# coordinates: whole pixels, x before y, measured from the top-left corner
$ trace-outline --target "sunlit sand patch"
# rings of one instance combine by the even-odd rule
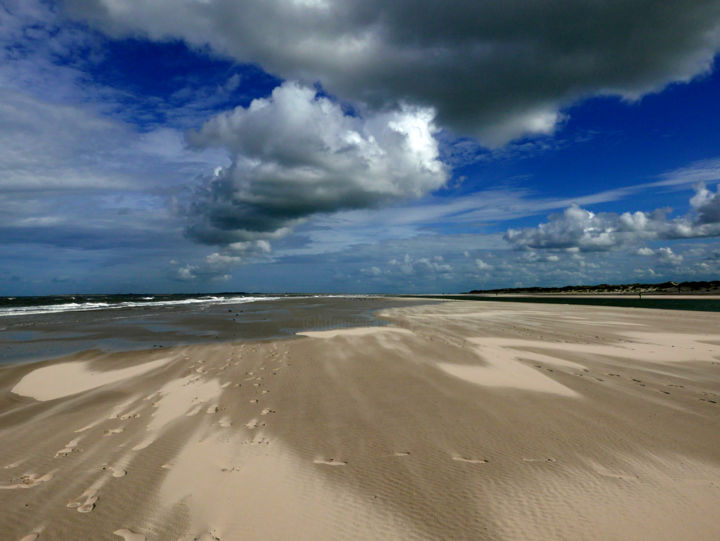
[[[482,338],[470,338],[469,341],[477,346],[480,353],[484,359],[491,356],[504,357],[511,355],[516,359],[522,358],[538,362],[543,362],[578,370],[583,370],[585,366],[551,354],[545,354],[527,350],[522,348],[551,349],[557,349],[575,352],[584,344],[551,343],[546,341],[493,337],[484,337]]]
[[[217,398],[222,390],[218,379],[203,380],[189,376],[184,378],[173,380],[164,385],[158,392],[159,397],[153,405],[155,409],[146,428],[150,433],[142,442],[133,447],[135,451],[144,449],[152,443],[163,428],[180,417],[196,415],[202,409],[204,404]]]
[[[37,528],[32,532],[26,535],[19,539],[19,541],[35,541],[39,539],[41,534],[44,529],[44,526],[42,526]]]
[[[515,350],[517,355],[530,360],[550,363],[570,368],[583,369],[583,365],[566,360],[550,353],[546,355],[526,350],[522,348],[532,348],[567,352],[571,355],[582,353],[644,361],[663,362],[718,361],[720,356],[720,346],[711,342],[720,342],[720,335],[700,335],[680,333],[666,333],[630,331],[619,334],[631,341],[607,344],[597,344],[558,342],[509,338],[474,338],[469,340],[484,349],[496,347]]]
[[[519,362],[515,354],[511,351],[499,348],[484,348],[479,351],[485,363],[484,365],[471,365],[448,363],[438,363],[438,367],[450,375],[481,386],[514,388],[531,391],[550,393],[571,397],[579,397],[578,393],[556,381],[535,369]]]
[[[43,401],[52,400],[75,394],[144,374],[161,367],[169,362],[169,357],[126,368],[106,371],[91,370],[89,362],[71,362],[52,365],[39,368],[25,375],[12,389],[13,393]]]
[[[296,333],[297,335],[309,337],[313,338],[328,339],[340,336],[344,336],[356,337],[388,333],[397,333],[411,335],[415,334],[411,331],[403,328],[386,326],[375,326],[373,327],[364,327],[344,328],[334,329],[323,331],[308,331]]]
[[[122,537],[124,541],[145,541],[146,537],[142,534],[138,533],[126,528],[122,528],[114,531],[114,535]]]
[[[540,340],[529,340],[491,337],[470,339],[478,348],[478,352],[485,362],[483,366],[446,363],[437,364],[442,370],[454,376],[479,385],[509,387],[560,394],[567,396],[579,396],[575,392],[536,370],[521,363],[519,359],[552,364],[577,369],[584,369],[582,365],[569,361],[551,353],[545,354],[525,349],[532,348],[567,352],[571,354],[583,353],[645,361],[687,362],[692,361],[717,361],[720,354],[720,347],[709,342],[720,340],[719,335],[693,335],[687,334],[626,332],[622,334],[634,341],[615,344],[552,343]]]

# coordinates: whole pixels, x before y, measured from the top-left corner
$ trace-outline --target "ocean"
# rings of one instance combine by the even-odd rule
[[[151,349],[198,343],[239,340],[262,340],[289,337],[300,331],[353,326],[383,325],[383,321],[375,317],[374,313],[382,308],[407,305],[418,301],[366,295],[270,295],[226,293],[210,295],[87,295],[36,297],[0,297],[0,363],[24,362],[44,360],[92,349],[108,351]]]

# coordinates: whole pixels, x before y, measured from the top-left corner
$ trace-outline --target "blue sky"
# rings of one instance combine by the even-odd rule
[[[0,295],[107,292],[280,291],[371,292],[453,292],[479,288],[612,282],[719,279],[720,273],[720,99],[720,2],[634,3],[539,2],[498,9],[499,3],[460,2],[421,9],[405,0],[358,3],[341,0],[74,1],[0,0],[0,287]]]

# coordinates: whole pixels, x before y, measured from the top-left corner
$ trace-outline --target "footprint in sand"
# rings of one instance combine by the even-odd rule
[[[121,537],[126,541],[145,541],[146,537],[143,534],[137,533],[129,529],[123,528],[113,531],[114,535]]]
[[[40,537],[40,533],[38,532],[34,532],[32,533],[27,535],[21,538],[19,541],[35,541]]]
[[[552,463],[556,462],[556,459],[551,457],[541,458],[528,458],[524,457],[521,459],[525,462],[533,463],[536,462],[543,462]]]
[[[110,429],[104,431],[104,436],[110,436],[115,434],[122,433],[125,429],[121,427],[118,428]]]
[[[315,459],[313,462],[316,464],[318,464],[330,466],[345,466],[349,463],[347,461],[335,460],[334,458],[330,458],[328,459]]]
[[[249,400],[249,403],[253,403],[254,404],[258,403],[258,400],[256,399],[253,399]]]
[[[225,428],[230,428],[232,425],[231,420],[227,417],[223,417],[218,423],[220,427]]]
[[[16,483],[8,485],[0,485],[0,489],[22,489],[31,488],[52,479],[54,472],[48,472],[47,474],[40,476],[33,473],[27,473],[20,476]]]
[[[255,429],[259,427],[263,427],[266,426],[266,423],[261,423],[256,419],[252,419],[252,420],[248,422],[245,426],[249,429]]]
[[[395,452],[393,456],[399,457],[403,457],[408,456],[411,454],[409,451],[402,451],[398,452]]]
[[[212,405],[206,409],[206,414],[214,414],[220,411],[220,410],[219,406],[215,405]]]
[[[113,477],[118,478],[123,477],[127,475],[127,471],[124,469],[118,467],[106,465],[103,465],[101,470],[110,472]]]
[[[81,513],[89,513],[94,509],[99,498],[98,492],[96,489],[90,488],[83,493],[78,500],[71,501],[65,506],[71,509],[75,509]],[[83,497],[85,501],[80,501]]]
[[[260,415],[265,415],[272,414],[276,413],[276,411],[268,408],[264,408],[261,412]]]
[[[67,456],[75,451],[79,442],[80,438],[76,438],[66,444],[64,448],[56,452],[55,458],[63,456]]]
[[[484,464],[490,462],[486,459],[476,459],[468,457],[460,456],[454,456],[451,458],[455,461],[466,463],[475,464]]]

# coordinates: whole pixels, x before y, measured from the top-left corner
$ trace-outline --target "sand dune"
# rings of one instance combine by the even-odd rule
[[[273,539],[543,540],[552,539],[701,540],[720,539],[720,522],[713,516],[720,503],[720,314],[599,307],[466,302],[456,301],[385,310],[388,326],[308,332],[292,340],[195,345],[156,352],[133,352],[93,356],[89,353],[38,365],[7,366],[0,369],[0,532],[9,540],[121,539],[125,541]]]

